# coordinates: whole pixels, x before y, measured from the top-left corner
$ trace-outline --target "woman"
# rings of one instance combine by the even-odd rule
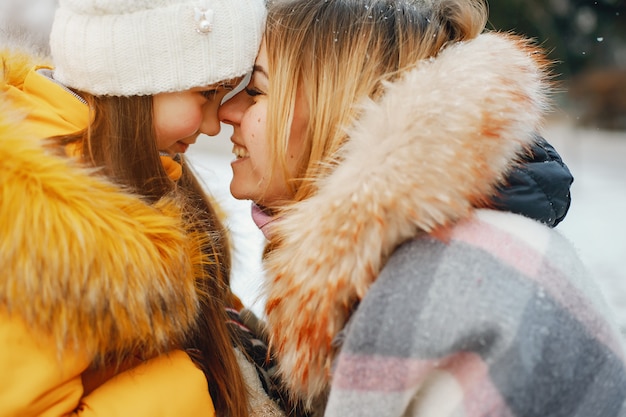
[[[182,416],[184,408],[177,411],[172,399],[160,394],[176,380],[179,390],[192,392],[199,382],[211,392],[205,413],[241,417],[253,414],[280,413],[275,404],[264,394],[253,365],[232,345],[239,346],[238,335],[227,323],[233,320],[224,307],[242,307],[229,288],[230,257],[228,237],[213,203],[204,192],[182,155],[201,133],[213,135],[220,131],[217,108],[224,97],[250,70],[258,49],[265,17],[263,0],[231,0],[208,3],[200,0],[158,0],[147,2],[61,0],[55,16],[50,39],[53,66],[35,65],[39,59],[15,50],[4,53],[2,99],[26,114],[21,126],[34,137],[54,138],[61,146],[61,152],[79,160],[150,204],[158,204],[165,197],[176,200],[190,243],[188,257],[195,279],[195,298],[189,300],[193,305],[179,305],[183,311],[196,307],[193,323],[180,329],[181,337],[160,343],[179,352],[171,369],[187,370],[190,378],[172,375],[166,365],[148,373],[140,367],[148,400],[124,406],[134,416],[143,405],[148,416],[165,401],[162,412]],[[69,372],[73,382],[82,380],[72,392],[83,403],[94,395],[102,396],[112,392],[108,384],[121,380],[119,374],[129,368],[136,369],[155,352],[144,350],[138,333],[135,350],[109,353],[105,344]],[[64,387],[62,378],[40,388],[62,396]],[[103,310],[92,320],[110,322],[113,312]],[[54,322],[72,322],[72,316],[52,316]],[[193,378],[197,366],[205,373],[206,381]],[[54,234],[47,242],[55,256],[56,244]],[[108,404],[125,404],[124,400],[109,398]],[[19,357],[19,346],[8,344],[9,348]],[[167,278],[173,281],[184,278],[172,274]],[[115,297],[102,290],[101,298]],[[138,300],[147,296],[137,289]],[[75,412],[87,412],[77,404]],[[128,257],[120,247],[120,258]],[[248,388],[257,390],[249,396]]]
[[[271,3],[264,40],[247,90],[220,107],[221,120],[234,126],[231,194],[256,202],[253,215],[269,240],[263,263],[267,272],[266,306],[270,343],[289,391],[315,414],[331,416],[531,416],[622,416],[626,409],[626,375],[623,347],[602,299],[571,246],[556,231],[531,219],[509,212],[492,210],[510,172],[534,144],[547,105],[545,57],[526,40],[509,34],[484,33],[488,13],[482,1],[439,0],[433,1],[344,0],[317,2],[296,0]]]

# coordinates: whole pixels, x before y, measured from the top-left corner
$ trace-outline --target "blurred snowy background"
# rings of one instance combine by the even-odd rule
[[[572,190],[572,204],[568,217],[556,228],[571,240],[605,293],[616,314],[618,323],[626,337],[626,218],[626,155],[626,23],[626,8],[624,0],[582,1],[557,0],[491,0],[490,4],[493,28],[513,29],[537,38],[554,51],[551,57],[560,61],[557,69],[564,91],[557,96],[558,107],[543,133],[561,154],[575,178]],[[228,213],[228,225],[233,234],[235,250],[233,287],[248,305],[261,315],[263,302],[258,291],[261,277],[260,260],[264,239],[250,219],[250,203],[232,199],[227,189],[231,176],[229,163],[232,159],[229,127],[225,125],[221,134],[213,138],[201,137],[188,155],[207,186]],[[10,28],[28,33],[45,47],[56,0],[0,0],[0,42],[3,30]]]

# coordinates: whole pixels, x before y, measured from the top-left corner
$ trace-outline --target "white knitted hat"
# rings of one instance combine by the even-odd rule
[[[260,44],[266,16],[264,0],[60,0],[50,35],[51,52],[55,67],[54,78],[67,86],[96,95],[128,96],[133,95],[149,95],[165,92],[183,91],[192,88],[205,86],[244,75],[251,70]]]

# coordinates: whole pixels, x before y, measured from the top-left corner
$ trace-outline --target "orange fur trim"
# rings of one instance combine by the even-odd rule
[[[158,208],[149,206],[137,197],[125,192],[92,172],[75,166],[71,160],[49,154],[42,139],[35,138],[20,125],[21,114],[0,96],[0,219],[0,271],[0,303],[3,314],[19,316],[36,332],[53,336],[59,351],[70,344],[92,355],[117,355],[139,347],[147,354],[166,348],[179,341],[194,319],[197,311],[197,303],[194,281],[194,242],[186,236],[175,203],[163,202]]]

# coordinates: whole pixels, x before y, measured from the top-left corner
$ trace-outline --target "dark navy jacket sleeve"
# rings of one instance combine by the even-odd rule
[[[558,153],[544,138],[537,136],[536,142],[521,162],[508,176],[504,184],[499,187],[497,195],[493,199],[496,208],[520,214],[540,221],[552,227],[560,223],[567,214],[571,201],[570,188],[573,181],[572,175]]]

